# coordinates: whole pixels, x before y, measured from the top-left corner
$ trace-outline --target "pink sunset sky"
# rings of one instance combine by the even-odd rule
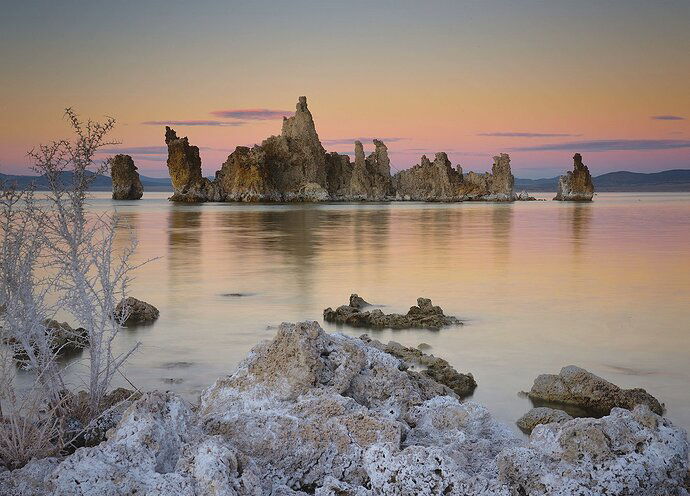
[[[64,107],[73,107],[84,117],[113,116],[118,121],[113,137],[122,143],[104,152],[131,154],[143,176],[167,176],[164,125],[170,125],[200,148],[205,176],[213,175],[236,145],[251,145],[280,132],[282,116],[292,114],[298,95],[306,95],[325,149],[351,154],[357,138],[370,150],[372,137],[382,139],[388,145],[394,170],[417,164],[421,155],[444,151],[466,170],[486,171],[499,151],[510,153],[516,177],[552,177],[571,167],[573,152],[580,152],[595,175],[615,170],[650,171],[690,167],[690,5],[686,0],[663,2],[410,2],[401,0],[374,2],[127,2],[21,2],[4,11],[0,24],[0,54],[3,60],[0,126],[0,173],[31,174],[27,151],[39,143],[67,136],[68,126],[62,115]]]

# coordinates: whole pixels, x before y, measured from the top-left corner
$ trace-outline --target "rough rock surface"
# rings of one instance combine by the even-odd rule
[[[506,450],[498,456],[499,480],[509,486],[513,494],[563,496],[578,495],[593,496],[604,495],[667,496],[688,494],[681,488],[687,469],[688,444],[685,432],[672,426],[671,422],[655,414],[645,405],[639,405],[632,411],[614,408],[608,416],[599,419],[580,418],[561,423],[540,424],[532,431],[528,447]]]
[[[520,429],[528,433],[529,433],[538,425],[542,424],[566,422],[567,421],[572,420],[573,417],[567,413],[561,410],[545,407],[532,408],[532,409],[517,420],[517,424]]]
[[[419,164],[397,173],[393,179],[397,199],[417,201],[459,201],[461,196],[460,191],[463,182],[462,171],[454,169],[445,152],[436,153],[433,163],[424,154]]]
[[[69,394],[66,399],[66,410],[69,416],[66,420],[67,430],[65,438],[71,440],[71,449],[86,446],[94,446],[106,440],[108,431],[116,427],[125,412],[133,403],[141,397],[141,393],[123,388],[117,388],[106,395],[103,399],[101,406],[102,411],[95,420],[89,421],[87,414],[89,410],[89,394],[85,390],[75,394]]]
[[[190,145],[187,138],[178,138],[174,130],[166,127],[166,143],[168,147],[168,166],[175,192],[170,200],[194,202],[215,201],[268,202],[377,201],[398,200],[454,201],[471,200],[510,201],[517,199],[513,193],[513,177],[510,171],[509,157],[505,154],[495,157],[492,172],[481,175],[473,173],[463,176],[461,168],[453,169],[445,153],[438,153],[433,163],[424,156],[420,165],[392,176],[388,148],[381,140],[373,139],[374,151],[366,157],[362,142],[354,141],[355,159],[352,163],[350,157],[333,152],[327,153],[320,140],[305,96],[298,99],[294,116],[284,117],[281,134],[267,138],[262,143],[251,147],[239,146],[229,155],[212,181],[202,176],[199,149]]]
[[[58,355],[63,355],[80,351],[87,346],[89,342],[88,333],[86,329],[80,327],[75,329],[65,322],[61,323],[52,319],[46,319],[44,323],[45,327],[45,332],[52,351]],[[21,361],[29,358],[23,347],[12,337],[4,340],[5,344],[9,345],[12,349],[15,358]],[[36,346],[33,341],[31,346]]]
[[[607,415],[613,407],[625,408],[631,410],[638,404],[645,404],[655,413],[661,415],[663,411],[663,407],[658,400],[641,388],[629,389],[623,389],[581,368],[570,365],[562,368],[558,375],[548,374],[542,374],[536,378],[532,387],[528,394],[530,398],[537,401],[573,405],[582,409],[594,415]]]
[[[433,305],[430,299],[418,297],[417,306],[412,306],[406,314],[385,314],[379,309],[362,311],[363,306],[359,304],[358,295],[354,294],[350,298],[350,304],[341,306],[334,310],[329,307],[323,311],[324,321],[340,324],[345,324],[355,327],[401,329],[416,328],[423,328],[435,330],[445,326],[454,325],[463,325],[460,320],[452,316],[446,316],[441,308]]]
[[[581,155],[577,153],[573,156],[574,162],[574,170],[566,173],[559,178],[557,193],[553,200],[566,201],[591,201],[594,193],[594,185],[588,167],[583,164]]]
[[[168,150],[167,164],[174,192],[170,200],[184,202],[218,201],[222,199],[218,186],[202,176],[201,161],[198,147],[190,145],[187,137],[179,138],[174,130],[166,125],[165,140]]]
[[[110,162],[112,185],[112,199],[117,200],[135,200],[140,199],[143,195],[143,187],[137,169],[131,156],[119,154],[114,156]]]
[[[494,201],[513,201],[517,198],[513,191],[514,179],[510,167],[510,157],[504,153],[494,157],[494,162],[491,173],[480,174],[473,172],[464,173],[459,165],[454,170],[445,153],[437,153],[433,162],[423,155],[420,164],[409,169],[398,172],[393,179],[393,183],[397,199],[402,200],[427,201],[462,201],[471,200]]]
[[[126,326],[153,323],[159,316],[159,310],[152,305],[144,301],[131,297],[127,297],[120,301],[116,307],[115,312],[115,316],[120,324]]]
[[[371,345],[402,360],[413,370],[420,369],[422,374],[426,375],[437,382],[446,386],[453,390],[460,397],[465,397],[471,395],[476,388],[477,384],[472,374],[470,373],[465,374],[457,372],[446,360],[424,353],[418,348],[405,347],[399,343],[391,341],[384,345],[378,341],[372,339],[365,334],[359,338]]]
[[[685,432],[641,406],[632,412],[615,409],[609,417],[537,426],[527,446],[504,426],[493,420],[485,408],[471,401],[461,403],[452,391],[422,374],[405,369],[399,359],[360,339],[324,333],[317,323],[283,324],[273,340],[256,345],[234,374],[220,379],[202,394],[200,408],[193,409],[173,393],[148,393],[131,405],[103,444],[81,449],[61,461],[53,459],[33,461],[24,468],[0,474],[0,495],[84,495],[103,496],[133,494],[168,495],[452,495],[641,495],[677,494],[687,472],[687,441]]]

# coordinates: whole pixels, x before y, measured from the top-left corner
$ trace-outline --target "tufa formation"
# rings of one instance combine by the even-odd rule
[[[574,170],[566,173],[559,178],[557,193],[553,200],[564,201],[591,201],[594,193],[594,187],[588,167],[583,164],[581,155],[577,153],[573,156],[574,162]]]
[[[129,155],[117,154],[110,161],[112,185],[112,199],[117,200],[139,200],[143,195],[143,187],[137,169],[131,156]]]
[[[484,174],[469,173],[464,176],[460,167],[453,169],[445,153],[438,153],[433,163],[423,156],[420,165],[391,176],[388,149],[382,141],[373,139],[374,151],[366,156],[361,141],[354,142],[355,159],[353,163],[348,155],[325,151],[321,143],[305,96],[298,99],[294,116],[283,118],[281,135],[268,137],[260,144],[252,147],[238,146],[228,157],[212,180],[203,177],[198,147],[190,145],[187,138],[178,138],[174,130],[166,126],[166,143],[168,147],[168,166],[174,190],[172,201],[199,202],[211,201],[272,202],[366,201],[409,200],[438,201],[462,201],[466,200],[509,201],[521,199],[514,194],[509,155],[505,154],[495,157],[492,172]]]

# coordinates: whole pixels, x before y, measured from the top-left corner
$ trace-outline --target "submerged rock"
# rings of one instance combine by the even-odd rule
[[[557,193],[553,200],[566,201],[591,201],[594,193],[594,187],[588,167],[583,164],[581,155],[577,153],[573,156],[574,162],[574,170],[566,173],[559,178]]]
[[[116,307],[115,312],[115,317],[119,324],[127,326],[153,323],[159,316],[159,310],[152,305],[144,301],[131,297],[127,297],[120,301]]]
[[[113,157],[110,162],[112,185],[112,199],[117,200],[135,200],[140,199],[143,195],[143,187],[137,169],[131,156],[129,155],[118,154]]]
[[[530,433],[537,425],[544,424],[565,422],[573,419],[573,417],[567,413],[561,410],[545,407],[536,407],[538,408],[533,408],[528,412],[518,419],[517,424],[520,429],[528,433]]]
[[[658,400],[641,388],[629,389],[623,389],[581,368],[572,365],[562,368],[558,375],[544,374],[537,377],[528,395],[533,400],[576,406],[595,415],[606,415],[615,407],[632,410],[637,404],[645,404],[654,412],[660,416],[663,412],[663,408]]]
[[[197,410],[172,393],[149,392],[129,407],[106,441],[94,447],[83,448],[62,460],[48,459],[33,461],[21,469],[0,474],[0,495],[118,495],[122,494],[181,495],[379,495],[436,494],[484,496],[543,495],[643,495],[678,494],[688,469],[686,433],[642,406],[631,411],[614,409],[609,417],[536,426],[527,445],[494,419],[484,407],[471,401],[460,402],[453,391],[423,374],[406,369],[404,362],[362,339],[326,333],[314,322],[282,325],[274,339],[257,345],[232,375],[221,378],[203,393]]]
[[[350,304],[341,306],[334,310],[329,307],[323,311],[324,321],[340,324],[345,324],[355,327],[402,329],[413,328],[423,328],[435,330],[445,326],[454,325],[463,325],[460,320],[452,316],[446,316],[441,308],[433,305],[430,299],[424,298],[418,298],[416,306],[411,307],[407,314],[385,314],[379,309],[367,311],[362,311],[361,299],[354,293],[350,298]]]

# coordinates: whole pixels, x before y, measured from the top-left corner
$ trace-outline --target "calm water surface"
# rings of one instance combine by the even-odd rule
[[[438,331],[367,331],[377,339],[415,346],[423,342],[431,345],[431,352],[450,361],[460,371],[472,371],[479,385],[473,398],[489,407],[495,417],[511,424],[532,405],[520,395],[540,373],[557,373],[563,365],[577,364],[624,387],[643,387],[666,403],[669,417],[688,430],[690,423],[690,194],[599,194],[591,204],[547,202],[436,204],[414,203],[301,205],[261,205],[227,204],[179,205],[168,202],[166,193],[147,193],[142,201],[114,202],[101,192],[90,202],[93,210],[117,208],[140,237],[139,258],[162,257],[139,270],[130,294],[155,304],[162,314],[153,326],[122,330],[117,346],[123,350],[140,341],[142,346],[127,368],[127,375],[140,389],[170,389],[193,399],[219,376],[230,372],[258,340],[271,338],[282,321],[319,320],[325,329],[357,336],[366,331],[322,323],[322,309],[346,303],[353,291],[388,311],[405,312],[419,296],[429,297],[449,314],[468,320],[467,325]],[[223,296],[240,292],[243,297]]]

